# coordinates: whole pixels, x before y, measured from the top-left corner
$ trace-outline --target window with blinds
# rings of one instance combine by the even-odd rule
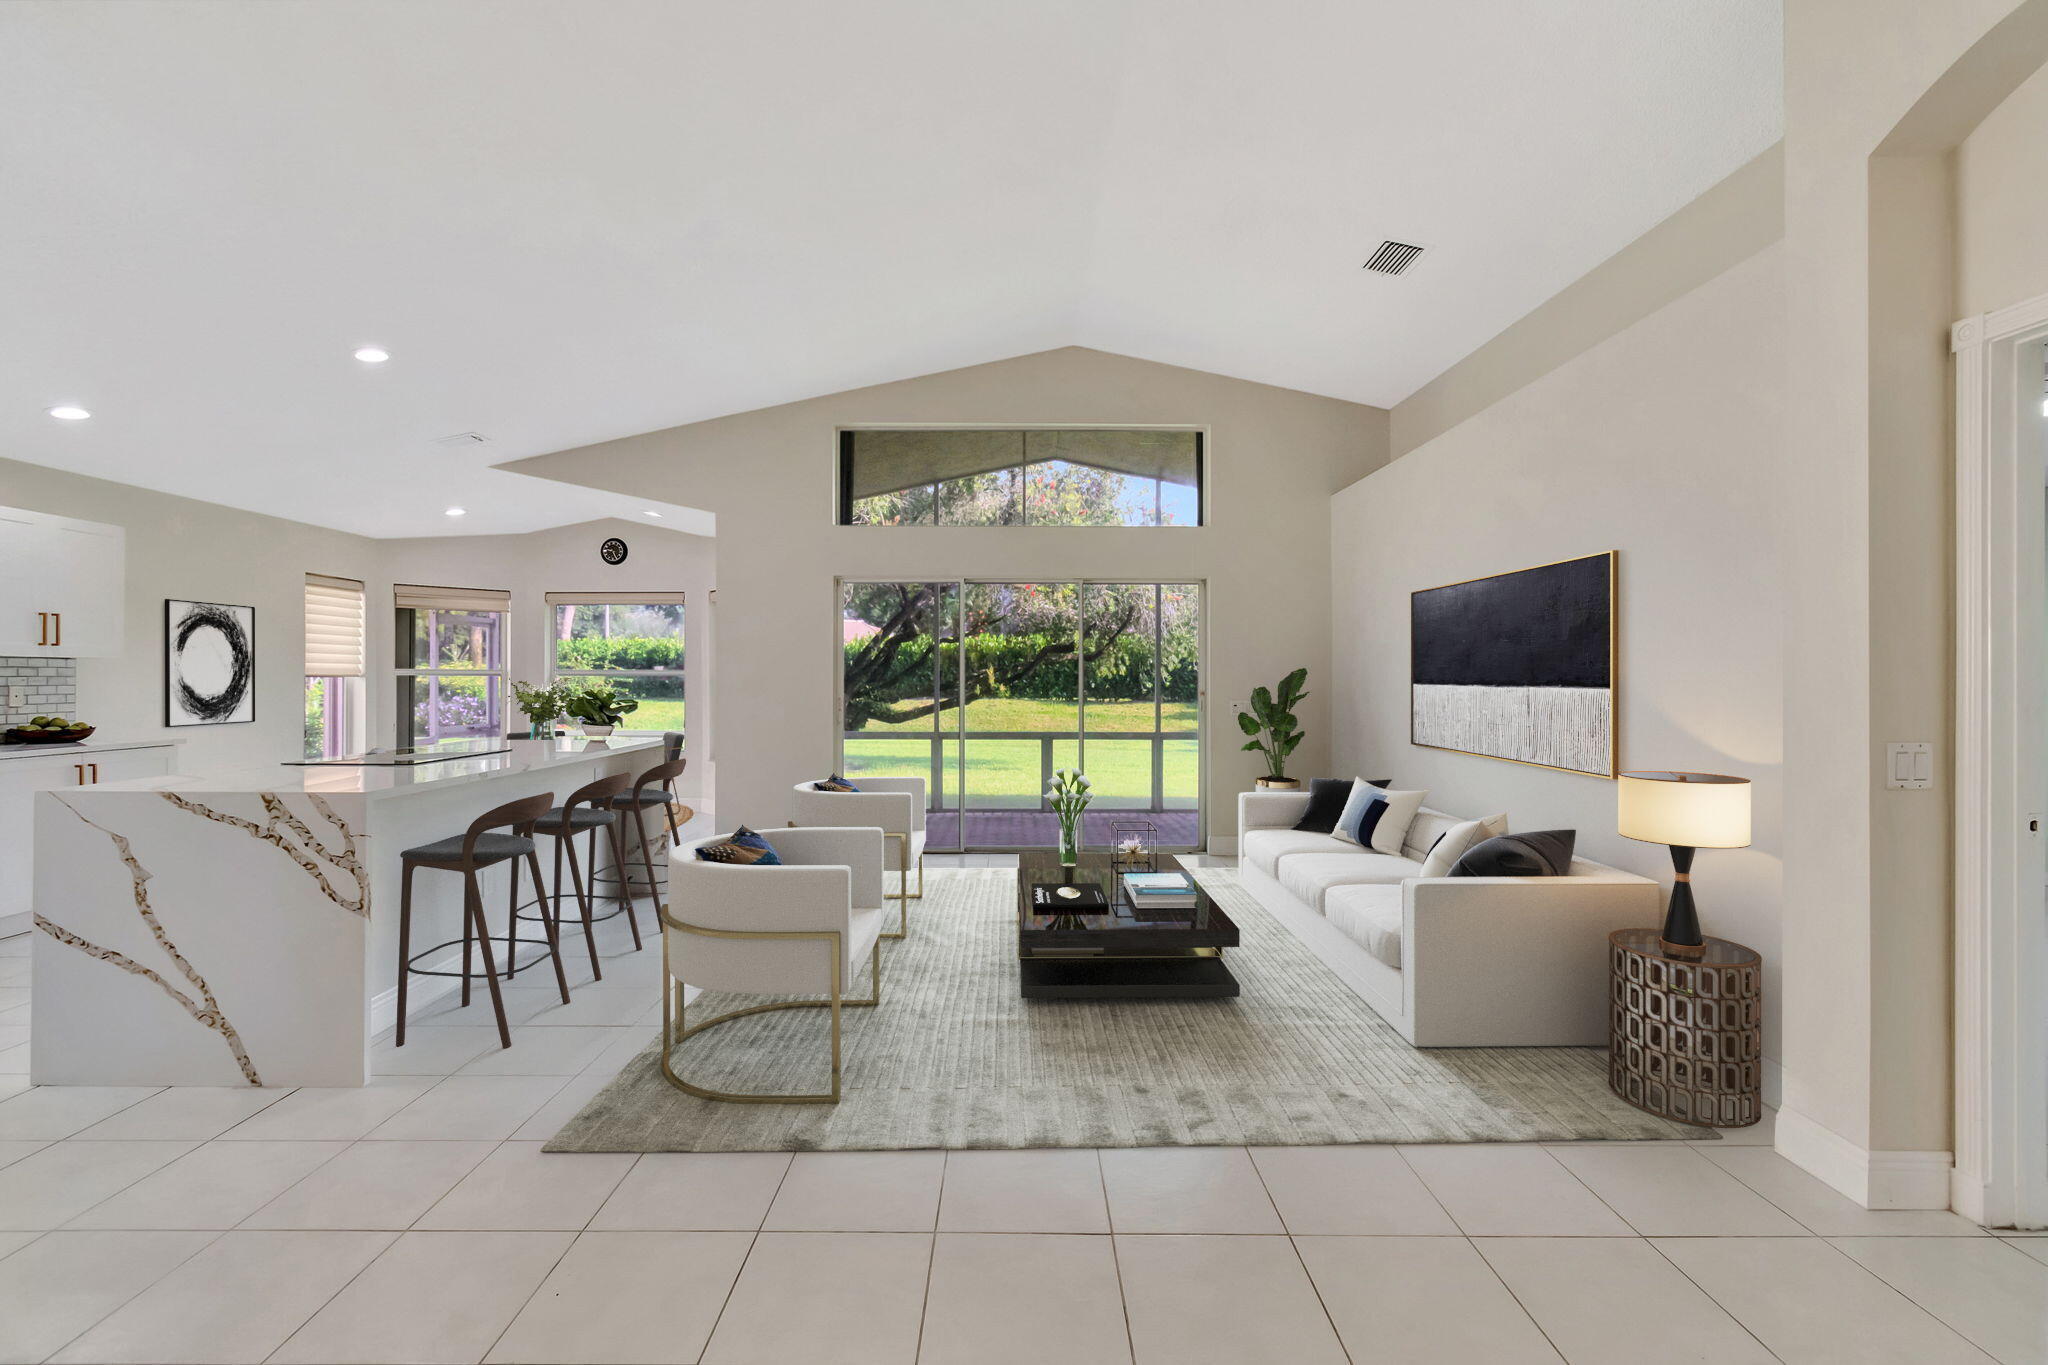
[[[304,590],[305,758],[338,757],[357,747],[356,729],[362,712],[362,692],[366,663],[366,618],[364,585],[356,580],[308,573]]]

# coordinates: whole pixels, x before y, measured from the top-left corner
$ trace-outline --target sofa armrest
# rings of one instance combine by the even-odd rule
[[[1299,822],[1308,809],[1309,797],[1306,792],[1245,792],[1238,795],[1238,809],[1240,836],[1253,829],[1290,828]]]
[[[884,842],[883,831],[875,827],[841,827],[807,826],[762,831],[762,836],[787,866],[842,866],[851,870],[851,904],[861,908],[879,908],[883,903],[883,876]]]

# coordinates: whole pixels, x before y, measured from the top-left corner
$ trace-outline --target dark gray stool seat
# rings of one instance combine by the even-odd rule
[[[488,866],[532,853],[537,849],[534,840],[522,836],[493,833],[481,833],[476,836],[470,859],[478,866]],[[466,835],[455,835],[444,839],[401,851],[402,861],[438,864],[459,864],[463,856]]]
[[[586,807],[556,807],[539,818],[535,823],[536,831],[557,835],[565,826],[578,832],[614,823],[617,817],[611,811]]]
[[[614,798],[613,805],[620,808],[647,807],[663,805],[683,805],[681,797],[673,792],[658,790],[637,790]]]

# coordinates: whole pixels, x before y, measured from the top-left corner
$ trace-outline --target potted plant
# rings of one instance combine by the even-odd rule
[[[566,713],[579,723],[579,728],[586,736],[600,738],[608,736],[626,715],[637,709],[638,701],[622,695],[608,682],[594,680],[568,694],[565,705]]]
[[[1292,709],[1308,694],[1303,690],[1308,670],[1304,667],[1294,670],[1281,681],[1275,694],[1262,685],[1252,691],[1248,710],[1239,711],[1237,717],[1241,730],[1252,738],[1242,746],[1242,751],[1257,751],[1264,754],[1269,774],[1257,779],[1256,787],[1266,790],[1295,790],[1301,786],[1299,780],[1285,775],[1286,759],[1304,738]]]
[[[553,738],[554,722],[564,714],[568,694],[571,690],[566,683],[537,687],[522,681],[515,681],[514,689],[516,703],[529,722],[529,738],[548,739]]]
[[[1059,818],[1061,835],[1060,860],[1062,866],[1071,867],[1077,865],[1080,840],[1080,824],[1083,813],[1092,799],[1090,781],[1077,769],[1057,769],[1045,796]]]

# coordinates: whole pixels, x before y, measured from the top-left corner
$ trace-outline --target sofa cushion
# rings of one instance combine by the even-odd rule
[[[1467,821],[1454,825],[1436,840],[1423,861],[1422,877],[1437,878],[1448,876],[1460,857],[1473,846],[1489,837],[1480,821]]]
[[[1439,837],[1455,825],[1465,822],[1465,817],[1423,807],[1410,824],[1401,852],[1419,861],[1425,860]],[[1479,822],[1483,827],[1481,839],[1496,837],[1508,833],[1507,816],[1503,813],[1480,818]]]
[[[1323,912],[1325,894],[1331,887],[1359,883],[1391,883],[1397,886],[1404,879],[1418,875],[1421,864],[1409,859],[1380,854],[1351,852],[1347,853],[1296,853],[1280,860],[1278,877],[1283,889],[1311,908]]]
[[[1244,833],[1240,841],[1240,855],[1253,867],[1272,876],[1277,876],[1277,861],[1284,856],[1308,853],[1339,853],[1351,856],[1364,856],[1364,850],[1338,842],[1329,835],[1285,829],[1253,829]]]
[[[1396,884],[1352,884],[1334,888],[1327,894],[1325,914],[1332,924],[1377,959],[1397,971],[1402,970],[1402,936],[1404,923],[1403,888]]]
[[[1331,834],[1357,782],[1366,782],[1370,786],[1385,787],[1390,780],[1340,779],[1311,778],[1308,806],[1302,817],[1293,827],[1296,831]]]
[[[1454,877],[1568,876],[1572,868],[1575,830],[1552,830],[1497,837],[1472,846],[1460,858],[1449,874]]]

